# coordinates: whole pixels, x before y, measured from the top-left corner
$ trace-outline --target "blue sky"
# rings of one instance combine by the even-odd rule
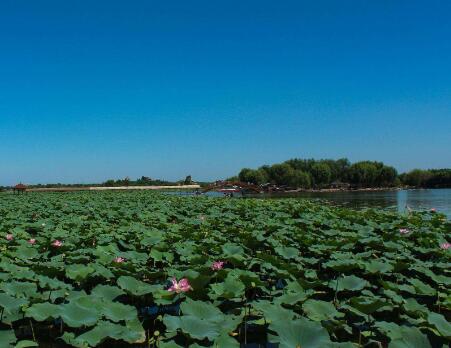
[[[112,178],[147,176],[175,180],[190,174],[197,180],[209,180],[231,176],[244,166],[253,167],[282,161],[294,157],[334,158],[347,157],[352,161],[367,159],[384,161],[402,171],[414,168],[451,167],[451,2],[447,1],[87,1],[39,1],[1,0],[0,8],[0,184],[51,182],[97,182]]]

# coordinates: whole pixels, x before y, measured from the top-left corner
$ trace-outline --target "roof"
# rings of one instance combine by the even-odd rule
[[[27,187],[27,186],[21,183],[19,184],[18,184],[15,186],[13,187],[16,189],[26,189]]]

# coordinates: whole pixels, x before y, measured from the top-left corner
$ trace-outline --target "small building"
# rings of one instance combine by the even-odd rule
[[[17,184],[17,185],[13,187],[13,192],[16,193],[22,193],[26,192],[27,188],[27,186],[21,183]]]

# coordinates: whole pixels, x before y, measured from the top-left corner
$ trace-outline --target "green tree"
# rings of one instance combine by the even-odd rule
[[[351,165],[348,171],[348,178],[350,183],[359,187],[373,187],[379,172],[378,166],[374,162],[366,161],[360,161],[362,162],[357,162]]]
[[[430,173],[428,171],[419,169],[415,169],[403,175],[403,183],[410,186],[419,187],[423,187],[426,182],[429,178],[430,177]]]
[[[379,173],[376,184],[379,186],[392,186],[394,185],[398,175],[396,169],[393,167],[383,165],[381,169],[380,168]]]
[[[311,172],[315,186],[322,186],[330,184],[331,176],[331,170],[329,166],[325,163],[315,163],[312,167]]]
[[[311,177],[309,173],[299,170],[294,170],[292,175],[288,179],[288,180],[287,184],[292,187],[297,188],[310,188],[311,186]]]
[[[111,187],[115,186],[115,181],[112,179],[110,179],[106,181],[105,180],[104,185],[106,187]]]
[[[239,177],[240,181],[254,184],[258,185],[266,183],[268,179],[267,176],[266,172],[262,170],[254,170],[246,168],[240,172]]]
[[[280,163],[282,164],[275,164],[271,166],[270,171],[270,181],[278,185],[289,185],[290,179],[294,174],[294,169],[289,165],[285,163]]]

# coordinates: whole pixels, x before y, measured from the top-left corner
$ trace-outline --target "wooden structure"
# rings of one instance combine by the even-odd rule
[[[27,189],[27,186],[21,183],[18,184],[13,187],[13,192],[18,194],[23,193],[25,193]]]
[[[263,191],[261,187],[253,184],[236,181],[216,181],[215,183],[208,186],[209,187],[204,188],[202,192],[205,193],[210,191],[229,192],[240,192],[251,191],[255,193],[259,193]]]

